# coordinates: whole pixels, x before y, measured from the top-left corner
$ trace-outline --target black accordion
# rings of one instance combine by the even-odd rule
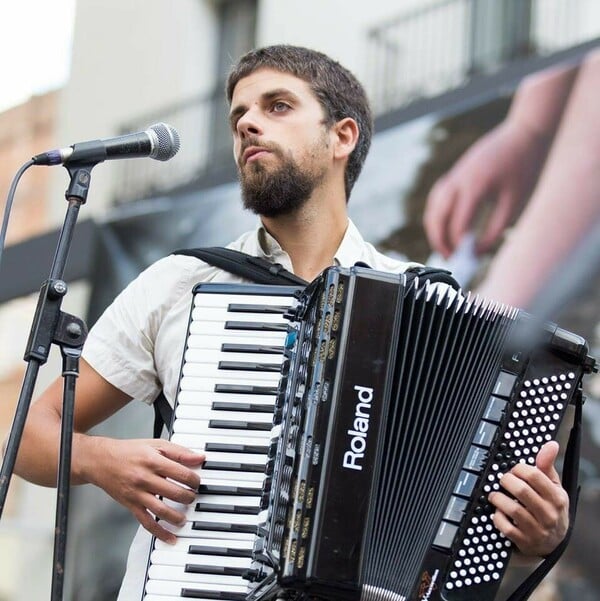
[[[582,338],[518,310],[461,295],[449,287],[414,278],[357,267],[349,269],[331,267],[305,289],[201,283],[195,291],[170,440],[206,453],[197,502],[186,509],[188,523],[175,531],[179,541],[173,546],[154,540],[142,600],[159,601],[186,598],[241,601],[325,599],[359,601],[487,601],[495,598],[513,547],[493,525],[487,495],[498,488],[500,476],[518,462],[533,464],[541,445],[555,438],[568,404],[582,405],[582,376],[596,367]]]
[[[255,549],[256,569],[261,575],[250,598],[267,599],[274,597],[340,599],[374,601],[494,599],[507,566],[512,545],[492,524],[493,509],[486,495],[500,488],[499,478],[519,461],[533,464],[541,445],[555,438],[567,406],[581,396],[581,376],[595,368],[584,340],[550,323],[538,323],[533,317],[515,309],[457,295],[453,290],[362,268],[330,268],[305,291],[293,313],[293,327],[288,336],[282,388],[274,418],[281,428],[277,446],[268,463],[266,488],[270,491]]]

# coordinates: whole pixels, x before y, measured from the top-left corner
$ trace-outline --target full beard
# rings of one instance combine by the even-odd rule
[[[323,181],[325,174],[325,168],[303,168],[290,157],[283,156],[282,151],[274,151],[280,160],[279,166],[274,169],[268,169],[257,160],[247,167],[247,173],[240,169],[242,196],[244,207],[259,215],[266,217],[276,217],[293,213],[305,205],[318,185]]]

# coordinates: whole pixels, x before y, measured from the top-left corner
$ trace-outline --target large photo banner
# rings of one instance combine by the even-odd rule
[[[489,152],[477,167],[485,174],[496,173],[497,179],[485,193],[470,224],[469,237],[446,254],[434,246],[423,222],[435,187],[457,167],[511,118],[520,87],[516,86],[498,93],[470,99],[441,111],[378,129],[362,174],[349,201],[349,213],[365,237],[386,254],[452,269],[465,290],[477,292],[506,243],[526,229],[532,240],[543,239],[522,260],[533,264],[568,235],[542,230],[521,223],[530,202],[561,178],[543,169],[553,164],[567,169],[562,178],[571,178],[569,194],[563,199],[570,212],[577,212],[584,201],[587,183],[568,174],[569,165],[561,163],[565,144],[570,143],[572,157],[582,156],[577,135],[565,135],[560,126],[568,106],[563,106],[541,157],[512,157],[527,171],[529,179],[498,235],[483,249],[477,249],[476,237],[485,231],[486,222],[497,208],[500,179],[520,176],[513,170],[503,171],[502,155]],[[183,193],[176,197],[161,197],[118,208],[99,228],[97,257],[88,319],[90,326],[118,291],[149,264],[179,248],[224,245],[256,224],[256,217],[240,209],[238,184],[234,182]],[[597,568],[600,551],[600,382],[596,374],[586,381],[579,509],[571,543],[559,564],[532,598],[538,601],[596,601],[600,599],[600,574]],[[528,308],[589,340],[591,355],[600,356],[600,284],[598,260],[598,220],[588,219],[590,225],[575,235],[578,239],[552,258],[552,268],[529,276],[535,285],[527,300]],[[101,599],[118,585],[130,536],[135,528],[125,513],[92,490],[75,490],[73,498],[73,521],[77,524],[71,544],[77,549],[78,569],[73,573],[75,598],[81,601]],[[131,405],[128,423],[111,421],[102,427],[119,435],[137,428],[141,437],[151,434],[152,410]],[[521,290],[518,277],[522,277],[521,262],[516,261],[504,284],[508,293]],[[91,540],[113,542],[111,554],[89,554]],[[518,568],[506,580],[507,589],[520,581],[528,568]],[[572,65],[575,75],[569,79],[573,87],[582,71]],[[462,185],[467,191],[475,187],[475,181],[467,179]],[[561,140],[562,149],[551,146]],[[569,88],[567,98],[578,90]],[[460,203],[456,202],[453,210],[460,211]],[[564,223],[565,233],[571,225]]]

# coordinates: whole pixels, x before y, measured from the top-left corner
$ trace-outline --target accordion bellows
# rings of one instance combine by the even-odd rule
[[[280,398],[282,419],[267,518],[259,544],[266,573],[274,571],[253,593],[255,600],[285,593],[304,598],[383,600],[493,599],[509,562],[512,545],[493,525],[487,494],[500,488],[499,478],[519,461],[533,464],[541,445],[555,438],[567,406],[580,393],[581,376],[593,366],[584,340],[549,323],[541,323],[520,310],[458,295],[451,289],[360,268],[331,268],[307,289],[295,311],[295,328],[288,339],[290,362],[285,392]]]

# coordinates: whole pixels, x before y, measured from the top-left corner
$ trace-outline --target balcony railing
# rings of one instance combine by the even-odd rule
[[[476,74],[491,73],[513,61],[532,56],[543,56],[588,41],[600,35],[600,3],[595,0],[441,0],[389,21],[371,30],[368,35],[369,80],[367,84],[375,113],[379,115],[400,108],[420,99],[437,95],[464,85]]]
[[[366,41],[368,51],[366,57],[368,78],[365,82],[376,116],[406,106],[420,99],[434,96],[463,86],[476,74],[491,73],[520,58],[550,54],[600,37],[600,2],[596,0],[441,0],[387,22],[369,32]],[[121,161],[122,176],[115,187],[115,202],[120,203],[156,196],[199,181],[226,168],[232,173],[231,139],[226,116],[228,110],[223,98],[223,87],[220,83],[212,94],[187,100],[153,115],[148,115],[124,126],[123,133],[142,130],[154,122],[163,121],[175,127],[183,137],[180,153],[166,165],[153,161]]]

